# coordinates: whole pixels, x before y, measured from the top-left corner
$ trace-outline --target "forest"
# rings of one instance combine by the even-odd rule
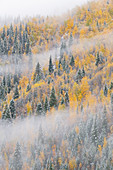
[[[51,17],[53,16],[44,17],[40,16],[23,19],[17,23],[6,24],[0,27],[0,139],[0,170],[9,170],[113,170],[113,47],[113,0],[98,0],[89,2],[68,12],[64,15]]]

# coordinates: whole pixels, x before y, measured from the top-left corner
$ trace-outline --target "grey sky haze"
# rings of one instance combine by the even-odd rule
[[[20,16],[31,16],[39,14],[42,15],[46,16],[47,15],[55,15],[63,13],[73,8],[77,5],[83,4],[84,3],[88,1],[86,0],[0,0],[0,16],[3,17],[7,17],[11,16],[15,17]]]

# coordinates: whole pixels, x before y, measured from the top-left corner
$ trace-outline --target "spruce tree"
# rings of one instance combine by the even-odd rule
[[[78,82],[82,80],[82,73],[80,69],[79,69],[77,73],[76,79],[77,83],[80,83]]]
[[[11,114],[11,116],[14,120],[16,117],[16,112],[15,103],[13,99],[10,101],[10,103],[9,107]]]
[[[64,103],[64,99],[62,95],[61,104],[62,106]]]
[[[71,32],[69,40],[69,48],[73,43],[73,36]]]
[[[5,27],[3,27],[3,31],[1,35],[1,38],[4,40],[6,34],[5,29]]]
[[[66,69],[66,61],[64,56],[64,59],[62,63],[63,70],[65,71]]]
[[[13,162],[12,169],[17,170],[21,170],[23,165],[21,153],[21,149],[19,143],[18,144],[17,142],[16,147],[13,158]]]
[[[3,47],[3,43],[0,38],[0,55],[3,55],[3,51],[4,51]]]
[[[17,83],[16,82],[14,93],[13,99],[15,99],[19,98],[19,92]]]
[[[30,83],[28,83],[26,91],[27,92],[31,90],[31,86]]]
[[[111,105],[112,117],[113,115],[113,92],[111,95]]]
[[[11,121],[11,117],[9,109],[7,104],[6,104],[2,114],[2,119],[5,120]]]
[[[83,66],[82,71],[82,77],[85,77],[85,71]]]
[[[52,74],[54,70],[53,69],[52,59],[50,55],[49,64],[49,74]]]
[[[97,68],[100,63],[100,59],[99,52],[97,52],[96,61],[95,66],[96,64]]]
[[[105,85],[104,90],[104,94],[107,98],[108,90],[107,85]]]
[[[26,54],[29,54],[30,50],[29,38],[28,40],[27,38],[26,50]]]
[[[39,102],[37,105],[36,111],[37,115],[42,115],[43,111],[41,102],[40,104]]]
[[[25,35],[25,31],[23,32],[22,43],[22,51],[23,55],[25,51],[25,41],[26,43]]]
[[[72,54],[70,64],[73,68],[75,64],[75,63],[73,55]]]
[[[66,91],[65,96],[65,105],[68,106],[69,104],[69,98],[68,91]]]
[[[53,86],[51,91],[50,98],[50,103],[49,101],[50,107],[54,107],[52,106],[56,107],[57,105],[57,101],[55,93],[55,90]]]
[[[8,53],[7,40],[8,39],[4,38],[4,55],[7,55]]]
[[[104,137],[107,137],[108,129],[108,124],[107,117],[107,113],[106,106],[104,106],[104,110],[102,114],[102,133]]]
[[[7,81],[7,92],[10,93],[11,89],[11,79],[9,75],[8,74]]]
[[[113,82],[111,82],[110,87],[110,89],[113,89]]]
[[[93,123],[91,131],[91,138],[93,143],[97,146],[98,144],[98,134],[97,121],[97,116],[96,116],[93,121]]]
[[[49,109],[49,105],[48,100],[46,95],[44,106],[44,108],[45,114]]]
[[[39,62],[37,63],[39,64],[37,64],[34,76],[34,81],[37,82],[41,80],[41,73],[42,75],[41,68]]]
[[[6,85],[6,81],[5,76],[3,76],[3,79],[2,83],[5,88]]]

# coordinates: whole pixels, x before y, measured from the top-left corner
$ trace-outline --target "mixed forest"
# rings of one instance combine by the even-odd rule
[[[0,134],[1,138],[0,143],[0,169],[15,170],[76,170],[113,170],[113,0],[100,0],[98,1],[92,1],[81,7],[77,7],[70,12],[62,16],[49,17],[36,17],[28,19],[24,19],[20,22],[16,24],[5,25],[0,28],[0,116]],[[43,52],[46,53],[53,51],[45,60],[44,64],[41,65],[41,60],[43,60]],[[42,56],[35,63],[34,59],[36,55]],[[20,67],[24,62],[24,72]],[[1,68],[6,68],[7,66],[8,70],[1,71]]]

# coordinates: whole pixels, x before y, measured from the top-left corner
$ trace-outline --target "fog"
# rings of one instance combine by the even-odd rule
[[[62,163],[61,170],[66,166],[65,161],[65,157],[63,153],[67,154],[68,151],[73,159],[74,156],[77,161],[83,162],[83,168],[86,169],[88,163],[89,166],[90,164],[88,161],[90,158],[91,164],[95,164],[104,170],[108,169],[107,168],[107,162],[111,160],[112,156],[113,140],[113,136],[109,134],[109,138],[107,140],[107,147],[103,148],[101,158],[99,155],[98,149],[98,145],[103,145],[105,134],[105,130],[108,134],[110,126],[108,122],[107,129],[104,129],[104,123],[106,119],[106,115],[103,115],[103,109],[101,104],[101,110],[98,106],[98,112],[96,116],[90,112],[90,108],[85,111],[84,113],[78,114],[77,115],[75,111],[73,114],[66,112],[68,111],[58,112],[53,114],[45,117],[39,117],[33,116],[20,120],[16,120],[15,122],[8,124],[1,122],[0,123],[0,168],[4,170],[6,166],[11,170],[17,170],[16,159],[17,159],[18,165],[24,166],[20,169],[25,169],[25,165],[27,162],[28,169],[38,170],[43,169],[47,169],[48,164],[51,160],[52,157],[55,162],[59,157],[62,159]],[[97,144],[95,146],[95,141],[93,135],[95,122],[96,122],[97,132],[97,141],[96,139]],[[20,153],[15,154],[15,147],[18,142],[20,146]],[[82,140],[82,146],[80,152],[78,150],[78,146],[80,143]],[[42,165],[40,157],[44,154],[43,161]],[[20,154],[19,160],[16,158],[16,154]]]
[[[1,17],[10,17],[8,16],[15,17],[19,16],[22,17],[28,16],[41,15],[45,16],[50,15],[58,15],[63,13],[73,8],[77,5],[79,5],[83,4],[87,2],[87,0],[54,0],[23,0],[3,0],[5,1],[0,1],[1,5],[0,14]]]

